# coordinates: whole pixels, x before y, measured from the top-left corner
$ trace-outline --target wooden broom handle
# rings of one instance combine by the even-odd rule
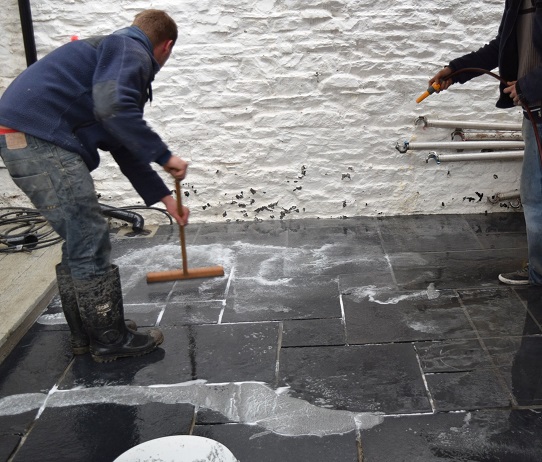
[[[187,259],[185,239],[184,226],[180,225],[179,227],[180,231],[180,236],[182,255],[182,259],[183,273],[187,276],[188,270]],[[180,216],[183,217],[183,211],[182,204],[181,191],[180,180],[176,178],[176,185],[177,205],[177,209]]]

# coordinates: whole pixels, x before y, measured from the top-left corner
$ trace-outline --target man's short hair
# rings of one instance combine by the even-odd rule
[[[177,26],[175,22],[165,11],[153,9],[149,9],[141,12],[136,15],[132,26],[137,26],[145,33],[154,47],[164,41],[171,40],[175,43],[178,36]]]

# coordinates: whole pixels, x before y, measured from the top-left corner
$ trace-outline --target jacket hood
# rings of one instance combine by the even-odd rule
[[[154,57],[153,47],[151,41],[146,35],[139,27],[135,26],[131,26],[116,31],[112,34],[117,35],[124,35],[129,37],[143,44],[145,48],[148,52],[150,56],[152,61],[155,75],[160,69],[160,66]]]

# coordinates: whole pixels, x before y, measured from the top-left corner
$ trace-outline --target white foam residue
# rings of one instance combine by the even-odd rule
[[[38,325],[39,324],[46,325],[57,325],[66,324],[66,320],[64,314],[62,313],[57,313],[55,314],[44,314],[40,316],[37,320]]]
[[[182,268],[182,260],[180,244],[166,244],[156,245],[131,251],[115,259],[115,264],[121,266],[130,266],[134,269],[131,273],[129,278],[123,280],[123,286],[125,293],[139,284],[146,278],[146,272],[156,272],[180,269]],[[200,245],[190,246],[187,250],[188,267],[193,268],[211,266],[223,266],[226,270],[232,267],[235,262],[235,249],[231,247],[220,244],[212,244],[208,245]],[[215,284],[219,284],[222,279],[218,278],[203,282],[199,289]]]
[[[249,280],[253,281],[260,286],[283,286],[287,285],[291,282],[292,278],[284,278],[273,280],[271,280],[265,279],[260,276],[256,277],[243,277],[244,280]]]
[[[360,428],[367,429],[383,422],[384,417],[379,413],[358,413],[340,410],[324,409],[297,398],[290,397],[283,389],[274,390],[260,382],[250,382],[211,384],[200,380],[174,385],[155,385],[147,387],[129,386],[107,386],[95,388],[78,389],[59,391],[54,389],[47,397],[47,407],[63,407],[99,403],[110,403],[128,405],[142,405],[153,402],[167,404],[189,403],[198,408],[204,408],[220,413],[231,421],[249,425],[259,425],[267,431],[286,436],[302,436],[306,435],[321,436],[347,433]],[[0,400],[0,415],[11,415],[42,407],[47,395],[40,394],[13,395]]]
[[[429,300],[431,300],[436,299],[440,297],[440,291],[436,289],[435,288],[434,283],[430,283],[427,289],[427,296]]]
[[[405,294],[393,296],[386,298],[386,294],[392,293],[392,289],[386,287],[382,288],[378,288],[375,286],[367,286],[358,288],[354,288],[348,291],[348,295],[354,298],[358,302],[364,299],[369,299],[371,302],[383,305],[397,304],[402,301],[407,300],[426,299],[435,299],[440,296],[440,292],[431,287],[431,284],[426,291],[417,291]]]
[[[6,416],[22,414],[31,411],[40,409],[46,400],[47,398],[47,394],[39,393],[30,393],[26,394],[11,395],[0,399],[0,416]]]
[[[338,259],[332,255],[336,244],[326,244],[317,249],[312,249],[270,245],[260,245],[237,241],[228,245],[220,244],[192,245],[187,248],[188,266],[193,268],[218,265],[223,266],[226,272],[235,267],[243,268],[247,261],[256,268],[250,274],[258,284],[265,286],[278,286],[287,284],[292,280],[287,277],[281,277],[285,268],[293,278],[295,275],[304,276],[310,270],[311,275],[318,275],[337,265],[354,264],[364,261],[373,261],[369,258],[360,258],[357,254],[350,257],[342,256]],[[147,272],[155,272],[179,269],[183,266],[179,245],[175,243],[157,245],[128,252],[114,261],[120,266],[130,266],[135,268],[127,279],[122,282],[126,292],[138,284],[145,278]],[[210,279],[201,283],[200,290],[204,290],[214,284],[219,284],[222,279]],[[300,265],[299,260],[305,262]]]
[[[428,322],[409,322],[407,326],[416,331],[426,333],[437,333],[441,331],[439,327],[437,322],[430,321]]]

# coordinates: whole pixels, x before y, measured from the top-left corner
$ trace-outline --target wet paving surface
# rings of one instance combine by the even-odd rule
[[[181,268],[178,228],[164,225],[151,237],[113,237],[114,259],[121,269],[126,315],[140,326],[161,326],[166,340],[153,354],[106,364],[94,363],[88,355],[72,357],[58,296],[0,367],[0,461],[111,461],[135,445],[163,436],[192,434],[213,439],[227,446],[240,462],[303,461],[341,462],[542,461],[542,288],[506,287],[496,280],[499,273],[518,269],[526,259],[526,239],[522,213],[488,215],[395,217],[194,225],[186,229],[189,268],[223,265],[225,277],[146,284],[145,273]]]

